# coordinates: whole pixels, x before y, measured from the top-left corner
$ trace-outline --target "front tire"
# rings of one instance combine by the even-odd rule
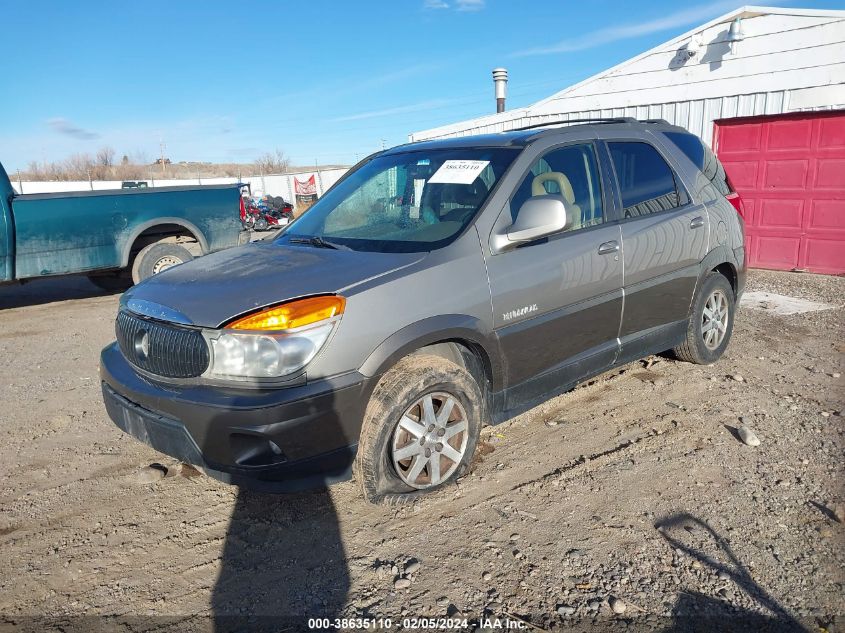
[[[730,283],[724,276],[717,272],[711,272],[706,277],[696,293],[692,310],[688,325],[686,340],[672,351],[681,360],[698,364],[711,364],[721,357],[728,345],[731,338],[735,313],[735,296]]]
[[[467,470],[476,447],[482,423],[483,401],[479,386],[467,371],[451,361],[432,355],[415,355],[404,358],[381,378],[371,397],[366,410],[354,468],[356,477],[366,498],[371,502],[401,503],[413,500],[416,496],[443,486],[463,475]]]

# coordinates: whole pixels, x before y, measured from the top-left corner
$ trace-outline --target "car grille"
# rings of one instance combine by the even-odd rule
[[[167,323],[142,318],[122,310],[118,315],[116,323],[116,332],[118,343],[123,354],[132,364],[147,372],[169,378],[187,378],[199,376],[206,370],[209,364],[209,352],[207,343],[199,331]]]

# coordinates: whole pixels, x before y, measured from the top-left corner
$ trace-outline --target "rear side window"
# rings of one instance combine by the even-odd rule
[[[664,132],[665,136],[682,152],[686,155],[689,159],[716,188],[721,194],[726,196],[733,191],[727,178],[724,168],[711,149],[704,144],[699,138],[689,133],[677,132]]]
[[[685,191],[680,189],[673,171],[655,148],[649,144],[641,142],[612,142],[608,144],[621,192],[625,218],[640,216],[671,209],[681,206],[689,201]]]

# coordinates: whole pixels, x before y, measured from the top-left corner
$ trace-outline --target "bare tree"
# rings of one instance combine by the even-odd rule
[[[284,173],[289,169],[290,162],[281,150],[277,149],[273,152],[268,152],[258,157],[254,162],[254,166],[260,173],[265,174]]]
[[[36,180],[44,180],[43,171],[40,164],[36,161],[30,161],[28,165],[27,169],[24,173],[27,179]]]
[[[21,170],[21,180],[42,181],[65,181],[94,179],[95,180],[148,180],[151,174],[151,161],[143,151],[137,150],[124,153],[118,153],[106,146],[97,151],[94,156],[82,153],[70,156],[63,160],[48,162],[31,161],[26,170]],[[250,164],[193,162],[189,161],[179,162],[168,167],[167,176],[173,178],[218,177],[222,176],[237,177],[257,173],[270,174],[287,172],[290,168],[290,161],[280,149],[265,154]]]
[[[110,167],[114,165],[115,150],[110,147],[104,147],[97,151],[96,160],[97,164],[103,167]]]
[[[71,155],[65,162],[65,169],[59,171],[59,180],[86,180],[95,176],[94,172],[95,162],[93,158],[88,154],[82,153]]]

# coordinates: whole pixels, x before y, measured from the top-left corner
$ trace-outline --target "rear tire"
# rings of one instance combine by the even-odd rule
[[[147,246],[138,253],[133,263],[132,276],[134,283],[139,283],[145,279],[176,265],[193,260],[193,256],[188,250],[178,244],[165,242],[157,242]]]
[[[735,313],[735,296],[730,282],[719,272],[711,272],[705,278],[696,293],[688,326],[686,340],[672,350],[680,360],[698,364],[711,364],[720,358],[729,344],[731,338]]]
[[[480,388],[471,375],[455,363],[433,354],[405,357],[382,377],[373,392],[366,409],[353,472],[367,500],[373,503],[406,503],[429,491],[438,489],[463,475],[467,470],[476,447],[482,423],[483,402]]]

